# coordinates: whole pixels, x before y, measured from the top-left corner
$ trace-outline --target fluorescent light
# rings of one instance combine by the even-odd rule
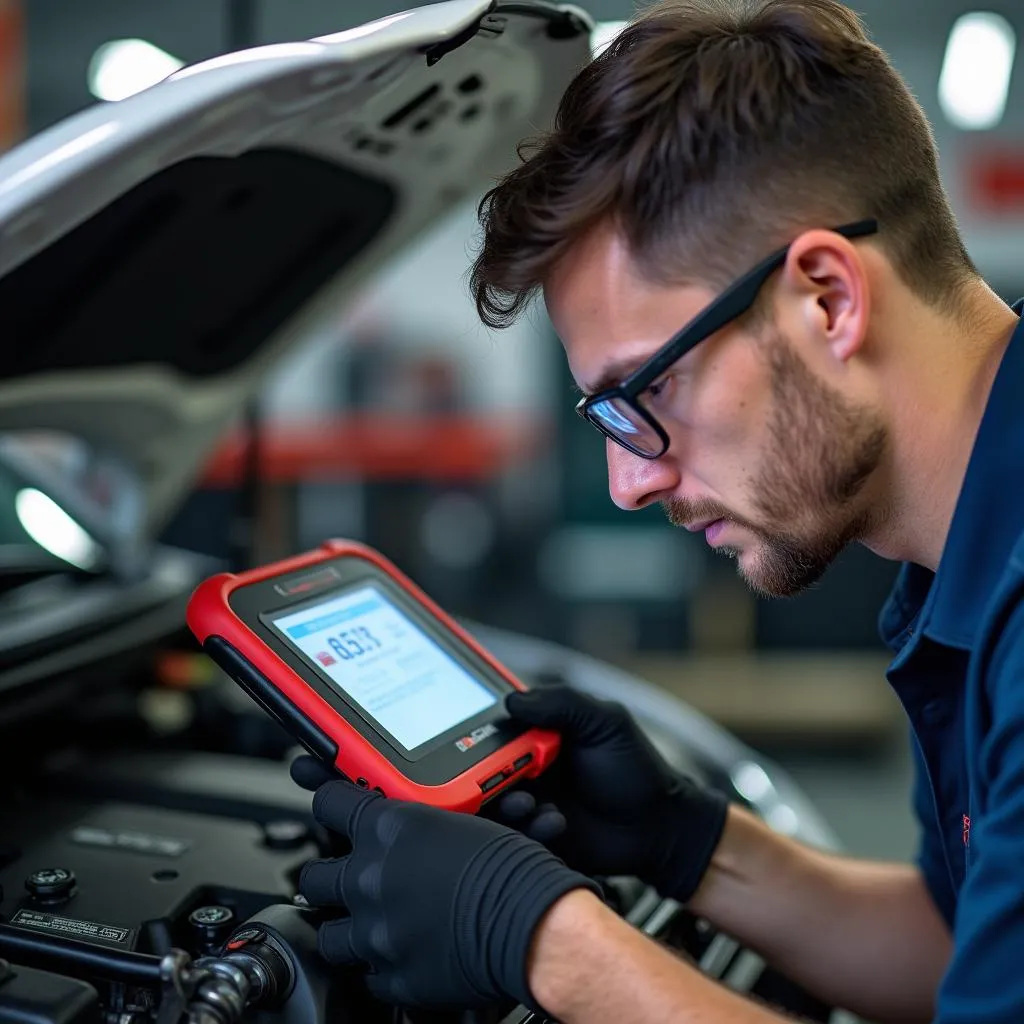
[[[597,23],[591,33],[591,52],[594,57],[598,57],[630,22],[623,20],[616,21],[603,21]]]
[[[1002,120],[1005,111],[1016,46],[1016,34],[1011,24],[1001,15],[988,12],[973,12],[959,17],[951,30],[939,82],[939,99],[948,120],[957,127],[969,130],[991,129]]]
[[[779,803],[771,808],[766,814],[765,821],[774,830],[784,835],[795,836],[799,830],[799,818],[795,810],[787,804]]]
[[[99,47],[91,59],[88,71],[89,90],[99,99],[109,101],[121,100],[140,92],[160,82],[183,66],[183,62],[144,39],[131,38],[111,41]]]
[[[735,789],[739,795],[751,803],[757,803],[774,793],[775,788],[770,778],[762,766],[754,762],[743,761],[731,771],[731,780]]]
[[[99,560],[100,548],[90,535],[47,495],[34,488],[24,488],[17,492],[15,499],[16,514],[26,532],[39,546],[74,566],[87,570],[95,567]]]

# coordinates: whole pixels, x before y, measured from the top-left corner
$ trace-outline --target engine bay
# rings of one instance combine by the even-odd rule
[[[237,1020],[310,1024],[326,1021],[523,1024],[535,1016],[523,1007],[499,1006],[483,1012],[417,1014],[375,1002],[368,996],[357,972],[331,971],[316,950],[317,917],[296,895],[297,876],[308,858],[338,854],[337,844],[311,817],[310,796],[291,781],[287,765],[294,750],[281,729],[224,679],[190,693],[168,692],[150,680],[138,689],[125,684],[120,701],[84,700],[43,723],[7,730],[0,854],[0,1019],[45,1024],[228,1024]],[[607,879],[605,896],[618,912],[642,931],[699,964],[708,975],[812,1020],[828,1020],[831,1012],[766,967],[757,956],[633,879]],[[153,728],[153,695],[191,707],[173,732]],[[520,671],[538,685],[566,676],[532,671],[530,642],[522,637]]]
[[[296,877],[305,861],[328,852],[328,838],[316,834],[307,795],[289,782],[286,764],[241,756],[136,753],[96,763],[58,769],[35,778],[4,807],[3,847],[0,851],[0,946],[6,966],[0,984],[0,1019],[43,1021],[116,1021],[120,1024],[184,1020],[229,1022],[274,1009],[279,1020],[389,1020],[390,1009],[370,1007],[356,979],[329,977],[316,952],[316,920],[294,901]],[[249,800],[232,791],[232,779],[246,778]],[[189,775],[202,775],[208,783],[190,795]],[[190,761],[180,776],[175,769]]]

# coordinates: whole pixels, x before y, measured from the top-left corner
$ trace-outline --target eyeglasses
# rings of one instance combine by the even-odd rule
[[[676,362],[703,341],[748,311],[753,305],[760,290],[771,275],[785,263],[790,248],[789,244],[770,256],[732,285],[676,334],[639,368],[620,384],[582,399],[576,406],[577,413],[605,435],[629,451],[645,459],[658,459],[670,447],[668,434],[652,413],[639,403],[640,396]],[[872,218],[830,229],[849,239],[871,235],[878,231],[878,222]]]

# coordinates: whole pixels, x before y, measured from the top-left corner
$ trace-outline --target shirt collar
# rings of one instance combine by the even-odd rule
[[[1024,461],[1024,411],[1020,398],[1024,376],[1024,319],[1013,334],[994,381],[973,449],[937,574],[913,563],[904,565],[879,620],[882,638],[896,650],[916,632],[947,646],[970,649],[990,597],[1000,578],[1016,541],[1024,531],[1024,503],[1006,489],[1019,481]],[[1012,307],[1019,317],[1024,313],[1024,298]]]

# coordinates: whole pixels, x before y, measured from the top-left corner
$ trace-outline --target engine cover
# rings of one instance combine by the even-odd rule
[[[15,1018],[30,1024],[152,1024],[175,988],[163,971],[168,963],[202,965],[225,956],[225,939],[253,930],[253,922],[283,922],[294,930],[309,914],[293,904],[297,880],[304,862],[334,850],[311,817],[311,796],[292,783],[285,763],[241,756],[165,750],[64,759],[61,768],[52,764],[44,776],[20,783],[30,794],[0,808],[0,1021]],[[300,942],[289,947],[295,986],[284,1004],[252,1006],[244,1018],[259,1024],[315,1024],[318,1020],[386,1024],[393,1019],[392,1009],[370,999],[357,972],[333,971],[320,959],[306,919]]]
[[[5,861],[0,873],[0,913],[8,925],[122,950],[161,954],[175,946],[199,953],[214,947],[223,933],[271,903],[290,902],[301,865],[318,852],[306,824],[298,820],[267,825],[116,802],[56,801],[33,805],[31,815],[7,816],[4,831]]]

